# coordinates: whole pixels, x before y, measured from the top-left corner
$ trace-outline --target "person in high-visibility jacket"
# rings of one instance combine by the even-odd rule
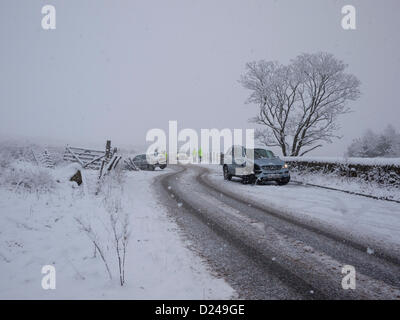
[[[199,148],[198,153],[199,159],[200,164],[202,160],[202,152],[201,148]]]
[[[192,161],[193,163],[198,162],[196,160],[197,154],[196,150],[194,147],[192,154],[193,158]]]

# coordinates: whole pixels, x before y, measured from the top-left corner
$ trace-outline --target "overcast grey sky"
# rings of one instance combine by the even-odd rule
[[[179,128],[243,128],[254,127],[246,121],[257,113],[257,106],[244,104],[248,93],[237,81],[242,73],[246,62],[259,59],[276,60],[284,63],[302,52],[328,51],[349,64],[348,71],[355,74],[362,82],[362,97],[351,105],[354,112],[340,118],[342,139],[315,152],[316,155],[342,155],[347,145],[368,127],[378,130],[390,122],[400,130],[398,93],[400,83],[399,0],[374,1],[310,0],[132,0],[0,0],[0,131],[1,137],[25,137],[85,145],[103,145],[106,138],[111,138],[114,145],[144,144],[146,131],[152,128],[167,128],[168,120],[178,120]],[[357,31],[346,31],[341,28],[341,7],[346,4],[353,4],[357,10]],[[41,7],[46,4],[53,4],[57,11],[57,30],[44,31],[41,27]]]

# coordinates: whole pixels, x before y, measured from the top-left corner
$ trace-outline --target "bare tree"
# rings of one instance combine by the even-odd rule
[[[240,81],[243,86],[252,91],[247,102],[259,104],[259,114],[250,121],[266,126],[266,128],[256,130],[256,137],[259,141],[267,146],[279,146],[284,156],[301,156],[321,146],[323,141],[331,143],[333,138],[340,138],[334,133],[338,129],[337,120],[339,115],[349,112],[348,102],[357,99],[360,94],[359,88],[360,84],[359,80],[353,75],[345,73],[346,65],[329,53],[318,53],[316,54],[303,54],[292,60],[287,67],[276,62],[261,61],[248,63],[246,67],[246,73],[242,76]]]
[[[104,264],[108,275],[111,281],[112,275],[105,255],[102,248],[100,244],[100,241],[94,230],[92,228],[90,224],[86,223],[85,223],[79,218],[75,217],[75,219],[79,226],[81,230],[85,232],[94,245],[95,251],[96,253],[96,249],[98,251],[102,260]]]

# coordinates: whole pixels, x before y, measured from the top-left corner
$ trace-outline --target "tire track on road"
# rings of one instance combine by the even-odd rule
[[[397,289],[364,275],[360,275],[361,287],[357,292],[343,291],[340,286],[341,275],[338,261],[326,254],[332,252],[332,248],[340,239],[328,240],[316,230],[307,230],[287,220],[273,221],[269,212],[259,208],[247,207],[247,203],[224,194],[204,182],[204,176],[208,171],[204,168],[186,167],[177,172],[166,175],[161,178],[164,195],[168,194],[170,211],[193,241],[200,243],[201,252],[217,270],[223,270],[225,277],[242,296],[258,299],[315,299],[323,299],[396,298]],[[327,246],[324,251],[315,242],[311,243],[318,249],[308,246],[313,237],[306,233],[313,233],[316,238]],[[223,246],[228,254],[220,261],[214,251]],[[393,282],[393,278],[386,279],[388,274],[381,270],[381,278],[389,282]],[[349,249],[348,244],[338,243],[349,250],[348,255],[354,255],[354,248]],[[354,261],[361,261],[358,252]],[[245,276],[238,274],[238,269],[244,271]],[[323,256],[325,261],[318,260],[318,255]],[[381,285],[387,289],[379,293]],[[331,265],[334,269],[330,270],[324,265]],[[177,208],[176,204],[180,202],[181,206]],[[260,230],[260,226],[269,228]],[[320,264],[326,267],[321,269]],[[248,224],[245,219],[250,219]],[[338,256],[336,251],[333,256]],[[243,215],[241,219],[238,215]],[[265,220],[266,215],[269,219]]]

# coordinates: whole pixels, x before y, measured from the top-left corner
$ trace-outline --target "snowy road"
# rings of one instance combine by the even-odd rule
[[[242,298],[257,299],[389,299],[400,299],[400,258],[396,251],[384,250],[371,254],[366,238],[358,237],[351,233],[339,232],[328,224],[318,223],[310,216],[308,220],[301,220],[283,213],[246,194],[252,187],[230,182],[215,183],[215,171],[199,166],[175,167],[176,171],[160,177],[155,185],[159,192],[161,201],[168,207],[170,213],[181,227],[183,234],[191,242],[191,247],[207,260],[215,271],[226,279]],[[357,290],[344,290],[341,284],[344,276],[341,272],[344,265],[353,265],[357,273]],[[315,193],[314,188],[307,188],[311,195]],[[291,192],[296,192],[294,184]]]

